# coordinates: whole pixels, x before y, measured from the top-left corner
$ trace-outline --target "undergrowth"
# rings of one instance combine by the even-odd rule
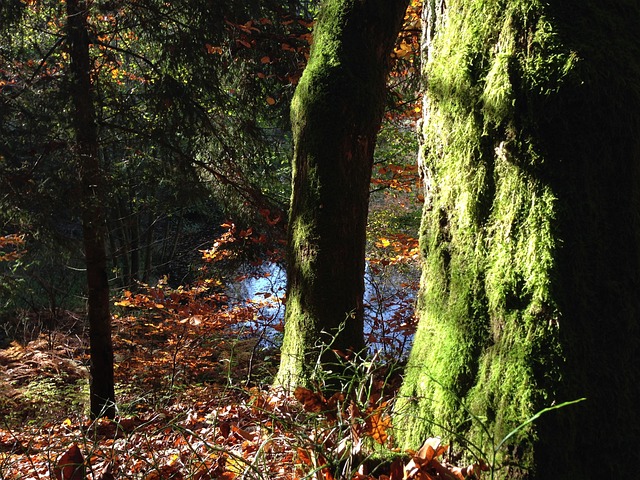
[[[0,425],[0,480],[40,478],[107,480],[111,478],[152,480],[167,479],[363,479],[480,479],[487,469],[493,479],[495,454],[516,430],[521,430],[547,410],[563,407],[559,405],[538,413],[503,439],[494,439],[487,445],[470,445],[479,460],[473,465],[455,467],[455,457],[439,439],[428,439],[418,452],[402,452],[395,449],[391,410],[401,378],[402,365],[383,361],[377,356],[341,358],[341,364],[334,370],[316,368],[313,388],[297,388],[291,396],[264,386],[247,385],[242,365],[247,356],[229,354],[225,380],[217,383],[178,383],[165,376],[150,385],[146,392],[125,382],[126,374],[119,377],[119,415],[115,420],[99,419],[92,422],[85,413],[87,400],[86,379],[64,384],[65,374],[32,381],[25,387],[23,400],[34,401],[38,396],[41,405],[49,405],[49,410],[35,411],[34,421],[16,423],[17,416],[3,416]],[[82,467],[82,473],[72,474],[77,465]]]

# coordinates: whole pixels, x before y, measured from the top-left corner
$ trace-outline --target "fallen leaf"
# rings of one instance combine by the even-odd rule
[[[78,446],[74,442],[63,455],[61,455],[54,470],[54,474],[57,480],[85,480],[85,473],[84,458]]]
[[[324,410],[326,405],[326,402],[323,396],[308,389],[303,387],[297,387],[294,392],[294,396],[303,406],[306,411],[314,413],[318,413]]]
[[[112,472],[112,466],[110,463],[106,465],[105,466],[99,474],[96,480],[115,480],[115,478]]]
[[[184,478],[183,474],[179,470],[177,465],[164,465],[158,469],[153,471],[144,477],[144,480],[183,480]]]

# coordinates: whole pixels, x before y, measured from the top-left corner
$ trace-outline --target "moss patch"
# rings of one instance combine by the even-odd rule
[[[577,478],[590,469],[600,469],[606,476],[620,467],[602,467],[585,458],[590,467],[560,463],[581,453],[580,436],[597,430],[587,426],[596,414],[596,405],[605,410],[608,404],[600,391],[602,384],[631,387],[610,365],[626,372],[626,356],[615,344],[638,345],[638,328],[633,316],[640,306],[631,293],[638,280],[639,225],[637,212],[639,147],[636,135],[619,143],[627,121],[639,126],[638,58],[632,61],[628,51],[638,52],[640,44],[627,16],[638,18],[639,7],[623,0],[610,8],[571,2],[552,7],[547,3],[521,0],[449,1],[430,49],[426,73],[427,97],[423,129],[422,166],[430,181],[421,229],[421,249],[424,259],[421,292],[419,302],[420,322],[396,410],[399,440],[404,448],[418,448],[427,436],[438,435],[455,439],[470,453],[490,452],[503,437],[538,411],[552,404],[591,395],[594,407],[571,407],[577,413],[556,413],[517,434],[500,450],[498,478],[533,478],[537,472],[555,473],[554,478]],[[611,32],[615,24],[627,42],[616,61],[604,62],[605,32]],[[599,340],[599,322],[606,317],[615,342]],[[550,446],[558,432],[575,443]],[[627,412],[619,416],[637,426],[637,415]],[[605,310],[609,301],[615,302],[617,313]],[[627,399],[619,412],[632,410]],[[582,33],[572,22],[579,24],[591,33]],[[615,81],[605,71],[615,68]],[[631,103],[623,108],[622,95]],[[623,122],[615,111],[625,112]],[[613,94],[611,81],[620,90]]]

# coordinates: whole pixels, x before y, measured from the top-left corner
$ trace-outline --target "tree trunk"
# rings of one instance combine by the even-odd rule
[[[76,138],[75,156],[79,166],[83,233],[88,291],[88,319],[90,332],[91,382],[90,386],[91,414],[94,418],[104,416],[111,418],[115,417],[115,406],[113,360],[113,353],[111,339],[111,323],[105,240],[106,227],[102,195],[103,176],[98,155],[98,141],[94,107],[92,99],[91,68],[88,34],[86,22],[87,14],[87,3],[80,0],[67,0],[67,31],[71,64],[71,80],[74,109],[74,127]]]
[[[363,331],[363,312],[365,235],[373,152],[385,105],[385,86],[390,54],[402,22],[408,0],[327,0],[322,4],[314,35],[314,41],[309,61],[292,102],[291,113],[294,139],[293,188],[288,229],[287,305],[281,362],[276,384],[290,389],[307,381],[309,370],[318,359],[319,345],[332,343],[331,348],[343,352],[359,352],[364,348]]]
[[[142,283],[148,283],[153,266],[152,262],[153,260],[152,254],[154,243],[154,238],[155,226],[157,219],[153,218],[152,210],[148,208],[147,213],[148,220],[146,224],[147,225],[144,237],[144,267],[142,279]]]
[[[130,277],[131,286],[135,286],[137,288],[140,277],[140,210],[133,205],[130,208],[129,224],[130,240],[129,247],[131,278]],[[135,198],[133,194],[132,194],[131,198]]]
[[[586,397],[587,401],[548,412],[510,438],[497,453],[497,478],[581,479],[635,478],[639,458],[640,432],[637,403],[640,381],[637,353],[640,342],[640,188],[640,5],[635,1],[585,2],[581,0],[472,2],[449,0],[446,12],[438,10],[438,2],[425,2],[425,15],[440,26],[429,49],[421,159],[427,190],[421,234],[423,274],[418,306],[420,321],[396,409],[397,436],[404,448],[418,448],[427,436],[442,435],[468,452],[493,460],[492,451],[508,433],[543,408]],[[616,453],[612,459],[597,453],[597,448]]]

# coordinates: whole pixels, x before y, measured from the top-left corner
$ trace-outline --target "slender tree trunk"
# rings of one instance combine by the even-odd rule
[[[288,235],[288,276],[285,330],[280,369],[275,383],[289,389],[306,382],[309,370],[318,358],[318,345],[333,342],[330,348],[343,352],[359,352],[364,348],[363,331],[363,313],[365,234],[373,153],[385,103],[385,86],[390,54],[402,22],[408,0],[328,0],[323,3],[314,34],[314,41],[310,58],[293,100],[291,111],[294,140],[293,183]]]
[[[140,211],[136,209],[133,205],[131,205],[129,221],[130,240],[129,249],[130,255],[131,281],[131,285],[137,285],[140,279]]]
[[[118,247],[116,242],[117,222],[111,222],[111,225],[107,224],[107,231],[106,233],[107,237],[106,242],[108,246],[107,257],[110,261],[111,267],[114,271],[119,272],[118,252]],[[124,287],[122,275],[118,273],[116,277],[116,281],[118,282],[118,285]]]
[[[75,154],[80,173],[83,232],[88,291],[88,319],[90,331],[91,375],[90,393],[92,417],[106,416],[111,418],[115,416],[115,404],[112,343],[111,338],[111,320],[109,304],[109,291],[105,242],[106,227],[102,195],[103,175],[98,155],[98,141],[94,107],[92,96],[91,67],[87,26],[87,2],[80,0],[67,0],[67,31],[71,64],[74,111],[74,126],[76,138]]]
[[[515,434],[497,452],[497,478],[569,479],[635,478],[640,454],[640,421],[637,400],[640,396],[640,370],[636,356],[640,345],[640,34],[640,4],[634,1],[614,0],[609,2],[492,0],[483,2],[449,0],[446,11],[438,10],[440,2],[426,2],[425,14],[437,31],[429,48],[421,160],[427,187],[421,235],[423,274],[418,308],[420,321],[396,409],[397,437],[404,448],[417,448],[428,436],[442,435],[467,452],[493,461],[493,449],[514,429],[543,408],[586,397],[587,401],[549,412]],[[595,452],[598,447],[614,453],[612,459]]]
[[[142,279],[144,283],[148,282],[150,277],[151,271],[153,267],[152,263],[153,259],[152,255],[154,240],[155,223],[157,219],[153,218],[152,212],[149,208],[147,211],[147,227],[144,236],[144,267]]]
[[[119,233],[119,249],[116,256],[119,260],[119,264],[121,275],[121,282],[123,287],[129,289],[133,288],[131,277],[132,277],[130,259],[130,242],[131,235],[128,226],[128,220],[129,216],[128,209],[123,207],[124,203],[123,201],[118,201],[117,210],[117,222],[118,228],[114,231]]]

